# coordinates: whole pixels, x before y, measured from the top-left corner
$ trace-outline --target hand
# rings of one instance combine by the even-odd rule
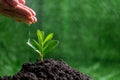
[[[0,0],[0,14],[4,15],[13,19],[19,22],[25,22],[23,23],[31,24],[37,22],[37,20],[35,16],[36,16],[35,12],[30,8],[25,5],[25,0]]]

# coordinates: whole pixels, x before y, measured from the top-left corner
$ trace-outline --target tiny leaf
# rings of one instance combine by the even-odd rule
[[[59,41],[55,40],[51,40],[47,43],[46,44],[43,51],[44,54],[50,51],[56,47],[57,47],[57,46],[59,43]]]
[[[39,47],[34,47],[36,46],[32,44],[31,45],[30,40],[28,40],[27,44],[37,52],[40,54],[41,54],[41,53],[38,48]]]
[[[33,40],[33,41],[35,45],[33,46],[36,46],[38,50],[40,50],[41,53],[42,49],[41,51],[42,47],[36,40]]]
[[[41,43],[42,43],[44,39],[44,32],[39,30],[37,30],[37,36],[40,44]]]
[[[52,33],[50,33],[45,39],[43,44],[44,44],[48,41],[52,39],[54,34]]]

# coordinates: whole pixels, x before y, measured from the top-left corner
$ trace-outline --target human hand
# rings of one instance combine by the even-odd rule
[[[30,8],[25,5],[25,0],[0,0],[0,14],[4,15],[13,19],[19,22],[23,22],[27,24],[31,24],[37,22],[37,20],[35,16],[36,16],[35,12]]]

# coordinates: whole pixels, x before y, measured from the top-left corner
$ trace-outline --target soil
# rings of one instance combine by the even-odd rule
[[[90,77],[86,76],[88,75],[83,74],[76,70],[71,67],[62,60],[60,60],[56,61],[52,59],[48,59],[43,61],[38,61],[34,63],[26,63],[22,65],[22,69],[19,72],[12,76],[8,76],[0,77],[0,80],[90,80]]]

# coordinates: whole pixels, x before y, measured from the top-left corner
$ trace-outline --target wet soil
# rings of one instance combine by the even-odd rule
[[[26,63],[22,65],[22,68],[19,72],[12,76],[8,76],[0,77],[0,80],[90,80],[90,77],[86,76],[88,75],[83,74],[76,70],[71,67],[63,61],[61,60],[56,61],[52,59],[48,59],[43,61],[38,61],[34,63]]]

